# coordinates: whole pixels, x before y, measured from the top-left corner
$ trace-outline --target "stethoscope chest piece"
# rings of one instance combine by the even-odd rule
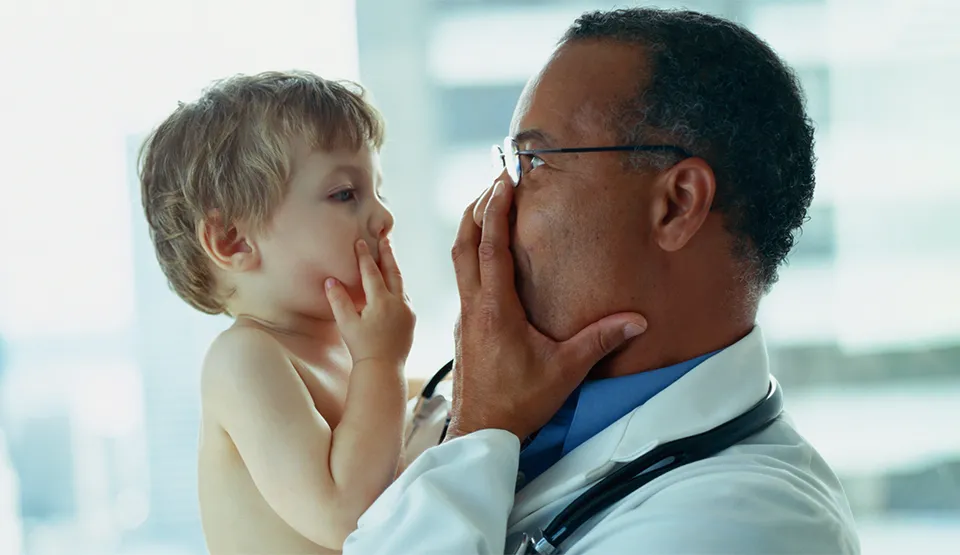
[[[526,555],[532,553],[530,549],[530,537],[525,533],[519,532],[509,535],[506,540],[505,551],[508,555]]]
[[[508,536],[506,544],[506,553],[514,555],[555,555],[559,554],[559,550],[549,543],[543,536],[542,530],[533,536],[519,532]]]

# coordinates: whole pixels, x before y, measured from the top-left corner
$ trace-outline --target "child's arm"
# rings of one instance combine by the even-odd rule
[[[406,393],[402,367],[412,339],[413,314],[403,296],[399,273],[388,249],[382,249],[383,278],[367,251],[359,254],[367,305],[359,316],[338,284],[328,291],[337,319],[354,361],[344,413],[337,428],[333,432],[317,410],[298,374],[273,338],[260,330],[239,328],[224,334],[213,347],[204,368],[204,401],[234,442],[257,487],[274,511],[299,533],[319,545],[338,550],[347,535],[355,529],[358,518],[395,477],[401,448]]]

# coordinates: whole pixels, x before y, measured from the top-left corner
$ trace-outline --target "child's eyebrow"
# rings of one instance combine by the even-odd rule
[[[338,164],[329,172],[330,174],[339,173],[344,173],[365,174],[367,173],[363,168],[357,165],[351,164]]]
[[[359,177],[362,178],[367,178],[371,177],[368,170],[358,165],[352,164],[338,164],[329,171],[327,175],[332,176],[340,174],[345,174],[355,178]],[[376,177],[378,181],[380,178],[379,173]]]

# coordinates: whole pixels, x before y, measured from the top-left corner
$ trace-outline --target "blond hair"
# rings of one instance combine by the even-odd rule
[[[342,148],[359,149],[366,143],[379,150],[383,142],[383,121],[378,111],[369,103],[362,87],[349,81],[330,81],[304,71],[238,75],[213,83],[196,102],[182,104],[144,140],[139,159],[142,201],[156,257],[173,290],[190,305],[209,314],[225,313],[224,296],[218,289],[213,269],[199,241],[198,226],[213,213],[225,227],[241,221],[254,226],[264,225],[282,198],[291,175],[293,142],[304,139],[312,148],[330,151]]]

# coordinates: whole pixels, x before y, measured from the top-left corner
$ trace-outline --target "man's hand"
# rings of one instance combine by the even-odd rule
[[[509,248],[509,230],[508,215],[513,197],[513,188],[498,180],[483,209],[482,227],[474,221],[475,202],[464,212],[452,254],[461,302],[461,313],[455,330],[456,348],[453,404],[447,437],[452,438],[483,429],[505,429],[524,439],[546,423],[598,361],[630,338],[646,330],[646,321],[640,314],[622,313],[609,316],[588,326],[566,342],[555,342],[537,331],[528,321],[515,289],[513,260]]]

